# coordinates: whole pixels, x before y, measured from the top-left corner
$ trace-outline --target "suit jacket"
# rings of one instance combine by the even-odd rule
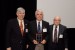
[[[26,28],[27,30],[28,28],[29,23],[28,25],[29,22],[26,20],[24,20],[24,27],[25,25],[23,36],[22,36],[19,25],[17,18],[15,19],[13,19],[9,20],[7,25],[6,32],[6,48],[11,47],[12,50],[23,50],[24,49],[25,50],[26,49],[27,39],[27,33],[29,32],[26,32]]]
[[[34,45],[32,41],[35,39],[36,40],[37,27],[37,23],[36,20],[31,22],[30,21],[30,26],[29,33],[30,45],[29,50],[34,50],[35,48],[35,43]],[[47,31],[48,32],[43,32],[42,30],[42,39],[45,39],[47,41],[48,40],[49,28],[49,23],[47,22],[42,20],[42,29],[44,29],[44,27]]]
[[[64,26],[60,24],[59,26],[59,30],[58,41],[57,46],[58,50],[62,50],[66,47],[67,48],[68,47],[67,43],[68,45],[67,40],[68,42],[66,30],[66,26]],[[54,25],[50,25],[50,38],[49,42],[50,44],[48,45],[52,46],[48,48],[52,48],[54,44],[53,43],[52,38],[53,26]],[[63,37],[61,38],[59,37],[62,33]]]

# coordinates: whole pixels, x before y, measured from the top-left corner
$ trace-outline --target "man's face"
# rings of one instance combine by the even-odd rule
[[[25,12],[23,11],[17,11],[16,16],[17,14],[18,19],[23,20],[25,15]]]
[[[37,12],[35,15],[37,20],[41,21],[43,18],[43,13],[41,12]]]
[[[54,23],[55,25],[59,25],[61,21],[60,19],[56,18],[55,20],[54,18]]]

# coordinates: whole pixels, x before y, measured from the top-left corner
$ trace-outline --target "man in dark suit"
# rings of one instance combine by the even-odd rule
[[[17,9],[17,13],[16,11],[17,18],[9,20],[7,25],[6,34],[6,50],[26,50],[26,45],[27,41],[26,43],[27,39],[28,28],[28,24],[29,22],[28,21],[24,19],[25,13],[25,12],[24,8],[20,7],[18,8]]]
[[[30,39],[30,45],[29,45],[29,50],[45,50],[45,45],[48,39],[48,33],[49,33],[49,23],[43,20],[43,13],[42,10],[36,10],[35,14],[36,20],[30,22],[29,39]],[[37,36],[37,34],[42,34],[42,37],[39,37]],[[38,37],[38,38],[37,37]]]
[[[55,16],[54,21],[53,19],[54,24],[52,25],[50,25],[50,35],[49,46],[49,50],[68,50],[68,45],[67,47],[68,42],[67,44],[67,39],[66,26],[60,24],[61,20],[60,16]]]

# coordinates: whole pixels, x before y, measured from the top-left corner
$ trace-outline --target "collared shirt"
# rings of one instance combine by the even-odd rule
[[[36,20],[37,24],[37,30],[38,28],[38,23],[40,22],[40,26],[42,31],[42,19],[41,21]]]
[[[19,25],[20,27],[21,20],[17,18]],[[23,31],[25,26],[24,25],[24,20],[22,20],[23,29]]]
[[[54,37],[55,25],[53,25],[53,28],[52,37],[54,43]],[[58,37],[59,31],[59,24],[57,27],[57,36]],[[57,39],[58,42],[58,38],[57,37]]]

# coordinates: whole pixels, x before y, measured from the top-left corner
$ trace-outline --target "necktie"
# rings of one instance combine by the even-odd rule
[[[39,42],[43,41],[42,40],[42,33],[41,35],[42,29],[40,25],[40,22],[38,22],[38,26],[37,33],[38,31],[37,40],[39,43],[40,44],[38,44],[35,46],[35,50],[44,50],[44,45]]]
[[[23,25],[21,20],[20,24],[20,28],[22,36],[23,36]]]
[[[40,24],[40,22],[38,22],[38,30],[37,28],[38,33],[41,33]]]
[[[54,43],[57,43],[57,27],[56,25],[54,32]]]

